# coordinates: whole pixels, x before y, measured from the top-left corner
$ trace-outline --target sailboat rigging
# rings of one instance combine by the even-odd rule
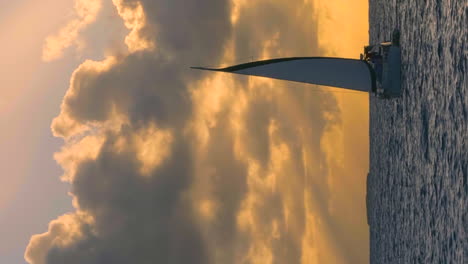
[[[281,58],[257,61],[221,68],[191,67],[195,69],[240,74],[244,75],[257,76],[290,81],[336,87],[358,91],[368,92],[382,98],[392,98],[401,96],[401,83],[400,79],[401,71],[401,65],[399,35],[398,30],[395,30],[392,36],[392,41],[364,47],[364,54],[361,54],[361,59],[356,59],[325,57],[299,57]]]

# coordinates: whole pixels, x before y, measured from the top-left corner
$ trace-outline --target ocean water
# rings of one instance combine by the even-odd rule
[[[400,99],[384,100],[370,96],[370,169],[367,186],[368,222],[370,226],[370,263],[468,263],[468,243],[467,239],[468,217],[467,186],[468,162],[468,102],[467,85],[468,73],[467,64],[468,12],[466,0],[417,0],[413,1],[393,0],[370,0],[369,12],[370,26],[370,43],[377,43],[389,39],[394,27],[401,30],[403,95]]]

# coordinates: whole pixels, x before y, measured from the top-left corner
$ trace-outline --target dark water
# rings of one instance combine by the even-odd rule
[[[371,263],[468,263],[467,227],[468,223],[467,181],[468,167],[468,126],[467,61],[468,13],[466,0],[411,1],[393,0],[370,0],[370,42],[375,43],[388,40],[393,28],[400,28],[402,49],[403,97],[395,100],[383,100],[371,97],[370,102],[370,175],[368,179],[368,207],[370,230]]]

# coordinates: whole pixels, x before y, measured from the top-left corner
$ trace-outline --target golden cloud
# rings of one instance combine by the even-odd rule
[[[151,175],[155,168],[163,162],[165,158],[170,155],[170,148],[174,139],[172,133],[168,130],[163,130],[159,129],[152,123],[147,127],[139,129],[132,134],[130,138],[125,138],[119,137],[116,142],[117,152],[129,151],[129,150],[135,154],[141,165],[140,172],[143,176]]]
[[[146,17],[142,6],[140,2],[136,2],[131,4],[127,4],[124,0],[112,0],[117,9],[118,13],[123,20],[126,27],[132,31],[128,34],[125,39],[125,43],[131,53],[144,50],[151,50],[155,48],[155,43],[151,40],[143,37],[140,32],[146,25]]]
[[[333,19],[324,23],[323,19],[332,17],[338,5],[324,5],[316,1],[259,0],[255,2],[241,1],[181,1],[113,0],[114,4],[126,26],[130,31],[125,40],[129,50],[127,54],[109,57],[101,61],[86,61],[74,72],[59,115],[51,124],[55,135],[65,138],[65,146],[55,157],[65,170],[64,180],[70,181],[77,213],[52,221],[47,233],[32,237],[26,255],[29,263],[97,263],[104,260],[110,263],[152,263],[156,261],[179,263],[360,263],[367,259],[365,250],[355,251],[355,244],[367,243],[364,215],[348,216],[342,214],[350,204],[345,201],[358,190],[348,191],[342,187],[340,177],[347,176],[343,168],[348,167],[347,152],[339,146],[349,144],[342,127],[349,125],[349,115],[339,112],[346,107],[347,100],[310,86],[256,78],[240,78],[218,74],[203,74],[186,70],[186,61],[237,61],[251,56],[268,57],[329,54],[337,51],[327,41],[317,39],[328,35],[326,27],[335,26]],[[94,221],[82,221],[80,214],[89,215]]]
[[[95,21],[100,10],[102,4],[101,0],[75,0],[74,13],[75,18],[71,19],[68,23],[59,30],[57,34],[53,35],[47,37],[45,44],[43,48],[42,59],[45,61],[50,61],[58,59],[62,57],[65,50],[73,45],[79,47],[80,43],[79,36],[80,32]]]
[[[49,231],[43,234],[32,236],[24,257],[27,262],[31,264],[46,264],[47,255],[52,248],[55,247],[65,248],[70,246],[85,235],[83,232],[83,225],[92,225],[93,221],[92,217],[82,212],[75,212],[77,213],[63,215],[49,223]]]

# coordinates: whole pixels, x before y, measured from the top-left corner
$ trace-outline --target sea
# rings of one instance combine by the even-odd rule
[[[386,100],[370,96],[370,168],[367,181],[367,195],[368,223],[370,227],[370,263],[457,263],[468,264],[468,204],[467,200],[468,148],[468,108],[467,80],[468,0],[369,0],[369,25],[370,43],[378,43],[390,39],[393,29],[400,29],[402,53],[402,98]]]

